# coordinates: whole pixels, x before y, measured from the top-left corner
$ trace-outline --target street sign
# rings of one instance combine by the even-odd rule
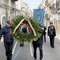
[[[33,14],[34,19],[38,20],[41,25],[44,26],[44,16],[45,12],[44,9],[34,9]]]

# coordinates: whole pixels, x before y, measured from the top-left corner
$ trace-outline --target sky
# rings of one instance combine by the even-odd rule
[[[34,8],[35,9],[38,8],[39,4],[43,1],[41,0],[23,0],[23,2],[27,3],[29,7],[29,8],[32,12]]]

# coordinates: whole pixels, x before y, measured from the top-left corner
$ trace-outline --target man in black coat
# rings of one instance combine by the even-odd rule
[[[24,23],[21,27],[21,31],[24,33],[28,33],[27,29],[27,25]],[[20,44],[20,47],[23,47],[24,46],[24,42],[23,40]]]
[[[54,47],[54,39],[56,35],[56,31],[54,26],[52,22],[50,22],[50,26],[48,28],[48,35],[50,38],[50,44],[53,49]]]
[[[7,21],[5,26],[1,29],[1,32],[0,37],[1,35],[0,39],[1,38],[3,34],[4,40],[4,45],[6,53],[7,60],[11,60],[12,58],[12,54],[13,42],[13,38],[11,32],[10,33],[11,23],[8,21]]]
[[[46,27],[44,25],[43,37],[44,38],[44,42],[46,42]]]
[[[1,21],[0,23],[0,31],[1,29]]]
[[[42,60],[43,56],[43,52],[42,48],[43,42],[43,28],[41,33],[40,31],[40,34],[42,34],[38,39],[37,41],[33,41],[33,46],[34,50],[33,57],[34,55],[34,60],[36,60],[37,56],[36,51],[38,46],[40,53],[40,60]]]

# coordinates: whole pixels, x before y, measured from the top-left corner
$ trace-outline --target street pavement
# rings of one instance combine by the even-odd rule
[[[51,48],[50,45],[49,39],[47,37],[47,42],[43,44],[43,60],[60,60],[60,40],[56,39],[55,40],[55,48]],[[14,52],[12,60],[34,60],[33,57],[32,55],[31,57],[31,52],[30,45],[26,44],[25,45],[24,47],[20,47],[18,43]],[[5,52],[4,48],[3,43],[0,43],[0,60],[6,60]],[[37,60],[39,60],[39,49],[37,49]],[[32,47],[31,46],[31,48],[32,48]]]

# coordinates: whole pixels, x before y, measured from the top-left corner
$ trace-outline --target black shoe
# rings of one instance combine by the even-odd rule
[[[41,58],[40,60],[42,60]]]
[[[22,44],[20,44],[20,47],[22,47]]]
[[[50,47],[54,48],[54,46],[52,46]]]
[[[39,59],[42,60],[42,57]]]
[[[43,58],[39,59],[42,60],[42,59]]]
[[[7,60],[12,60],[12,58],[7,58]]]
[[[53,46],[52,48],[54,48]]]

